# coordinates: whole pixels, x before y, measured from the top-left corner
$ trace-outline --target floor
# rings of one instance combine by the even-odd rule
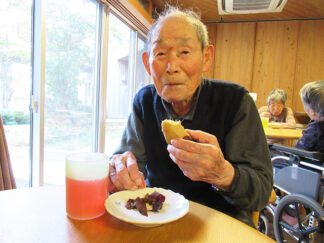
[[[270,223],[269,232],[268,236],[273,239],[276,240],[275,237],[274,231],[273,229],[273,225],[274,224]],[[292,239],[287,239],[287,242],[285,243],[295,243],[298,242]],[[319,241],[318,243],[320,243]]]
[[[274,233],[273,226],[272,222],[269,222],[269,231],[268,236],[273,239],[276,240],[275,237]],[[289,239],[288,237],[286,243],[297,243],[297,241],[296,241],[291,238]],[[321,242],[321,240],[316,240],[311,243],[324,243],[324,241]],[[271,220],[270,217],[269,220]]]

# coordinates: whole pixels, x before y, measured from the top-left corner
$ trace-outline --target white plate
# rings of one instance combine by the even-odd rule
[[[109,196],[105,202],[105,206],[108,212],[113,216],[121,220],[138,226],[145,227],[152,227],[171,222],[176,220],[184,216],[188,212],[189,208],[189,204],[188,200],[184,198],[181,194],[168,190],[161,188],[145,188],[134,191],[123,191],[117,192]],[[159,212],[154,212],[148,211],[148,216],[141,215],[138,210],[134,209],[126,209],[125,205],[128,199],[134,199],[137,197],[144,197],[147,193],[151,193],[157,191],[165,196],[165,201],[162,208]]]

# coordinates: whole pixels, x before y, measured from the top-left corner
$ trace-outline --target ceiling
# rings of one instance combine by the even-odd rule
[[[153,0],[153,2],[159,2],[161,6],[167,3],[180,6],[183,9],[192,9],[196,12],[201,12],[201,17],[203,22],[217,22],[222,21],[226,22],[237,21],[246,21],[269,20],[280,20],[303,19],[324,19],[324,0],[288,0],[282,12],[272,13],[247,14],[233,15],[219,15],[218,10],[217,0]]]

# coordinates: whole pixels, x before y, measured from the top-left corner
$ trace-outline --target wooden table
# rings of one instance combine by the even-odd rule
[[[215,210],[190,201],[190,209],[187,215],[177,221],[156,227],[148,228],[138,227],[119,220],[107,213],[96,219],[84,221],[73,220],[67,217],[65,211],[65,189],[62,185],[57,187],[49,187],[31,188],[2,191],[0,193],[0,242],[6,242],[10,243],[21,242],[45,243],[84,242],[129,242],[133,243],[140,242],[214,242],[229,243],[260,242],[265,243],[274,241],[251,227],[241,222]]]
[[[299,139],[302,135],[302,130],[300,129],[292,129],[274,128],[264,128],[265,134],[267,138],[278,138],[285,139],[287,143],[286,145],[291,146],[294,139]]]

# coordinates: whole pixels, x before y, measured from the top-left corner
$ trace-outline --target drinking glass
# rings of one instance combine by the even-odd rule
[[[83,153],[77,153],[71,154],[66,157],[66,210],[67,214],[70,218],[82,220],[92,219],[100,216],[105,213],[105,208],[104,203],[108,196],[108,177],[109,167],[108,156],[102,153],[90,152],[85,152]]]
[[[264,129],[267,128],[268,128],[269,120],[269,118],[267,117],[262,117],[261,119],[262,125]]]

